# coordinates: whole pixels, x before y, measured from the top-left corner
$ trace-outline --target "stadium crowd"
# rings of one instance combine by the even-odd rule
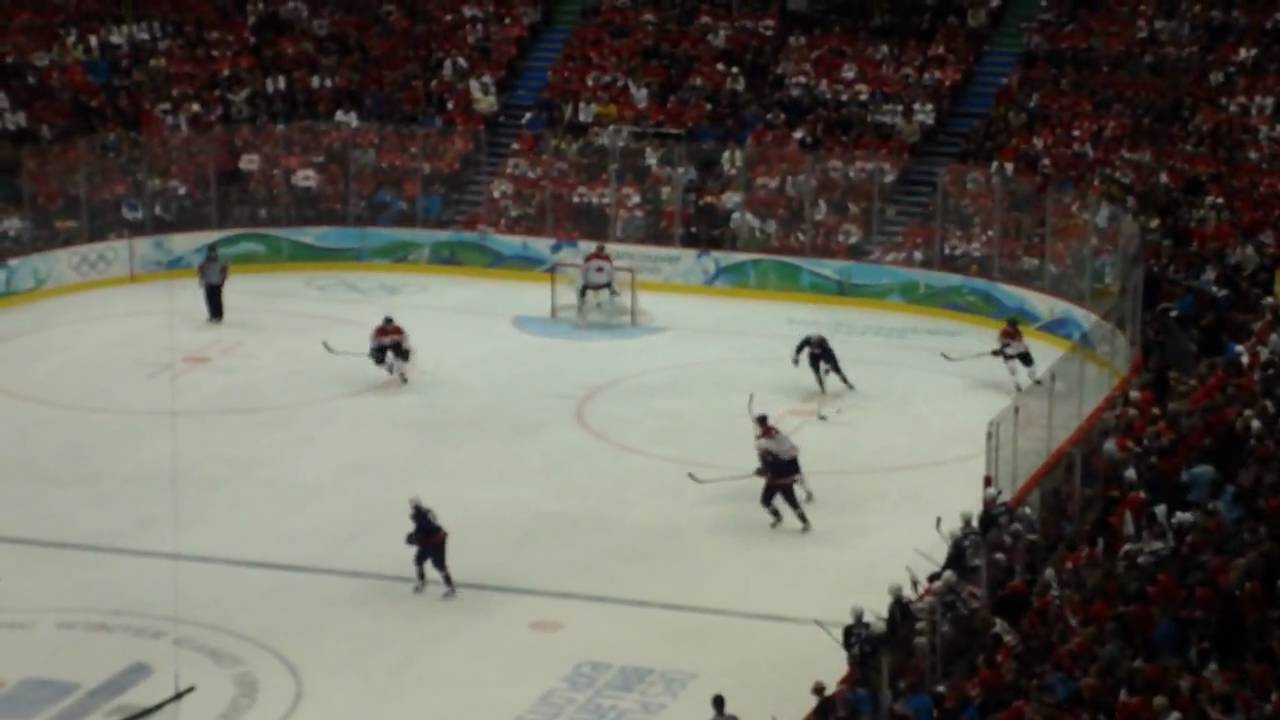
[[[1280,718],[1280,317],[1275,228],[1280,224],[1279,11],[1261,0],[1177,0],[1144,4],[1045,0],[1021,65],[971,139],[965,164],[944,173],[940,221],[908,227],[900,239],[869,249],[872,258],[1031,281],[1080,275],[1058,270],[1117,253],[1124,222],[1141,231],[1147,268],[1141,362],[1081,442],[1081,485],[1045,485],[1036,510],[988,493],[978,517],[961,520],[942,568],[913,588],[895,587],[881,628],[855,621],[846,674],[831,690],[816,684],[814,719],[875,717],[882,703],[909,719],[1111,717],[1132,720]],[[519,55],[546,10],[537,0],[468,0],[462,3],[352,2],[220,3],[183,0],[125,19],[100,4],[11,0],[0,7],[0,174],[19,181],[0,187],[0,243],[28,235],[43,246],[140,232],[244,224],[439,221],[445,189],[459,185]],[[998,2],[861,2],[840,22],[813,26],[747,0],[732,15],[716,3],[604,0],[575,32],[480,209],[466,222],[510,231],[846,256],[872,234],[867,206],[887,192],[912,149],[938,120],[983,42]]]
[[[0,160],[9,176],[21,164],[20,185],[1,188],[7,235],[15,236],[14,216],[33,218],[32,236],[38,245],[99,239],[142,229],[169,230],[221,225],[326,222],[405,223],[405,218],[439,220],[445,188],[459,184],[469,157],[482,148],[482,128],[531,33],[543,19],[545,4],[539,0],[466,0],[457,4],[387,0],[375,5],[354,1],[220,2],[193,0],[138,6],[127,19],[113,3],[13,1],[0,8],[0,54],[5,57],[0,84]]]
[[[1002,3],[990,0],[850,4],[837,22],[779,13],[776,3],[738,2],[732,14],[722,4],[633,0],[606,0],[575,33],[552,71],[545,100],[529,113],[510,159],[492,182],[487,206],[470,221],[503,230],[746,249],[844,254],[870,232],[872,199],[888,188],[908,154],[946,109]]]
[[[1266,3],[1096,4],[1049,0],[1030,33],[1029,51],[989,121],[973,135],[970,159],[1008,177],[1032,177],[1040,191],[1070,183],[1135,219],[1144,233],[1146,265],[1141,363],[1084,438],[1079,492],[1069,483],[1042,486],[1035,505],[1018,508],[989,493],[981,516],[953,535],[947,559],[913,603],[895,598],[881,642],[854,643],[848,673],[832,695],[822,691],[813,718],[867,717],[868,697],[889,686],[895,715],[908,719],[1106,717],[1140,720],[1280,718],[1280,368],[1280,260],[1274,232],[1280,217],[1275,71],[1280,62],[1280,13]],[[1106,250],[1097,233],[1110,219],[1083,213],[1088,250]],[[963,202],[980,209],[991,185],[976,181]],[[953,170],[947,181],[963,195],[965,170]],[[865,653],[883,651],[883,665],[868,663]],[[990,260],[990,244],[970,256]]]

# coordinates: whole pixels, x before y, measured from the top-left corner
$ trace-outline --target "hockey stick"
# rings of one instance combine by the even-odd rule
[[[939,568],[943,565],[938,560],[922,550],[918,548],[914,548],[914,552],[920,557],[928,562],[936,568]]]
[[[981,358],[991,355],[989,351],[985,351],[983,352],[954,356],[942,351],[940,354],[945,360],[953,362],[958,362]]]
[[[322,345],[325,350],[331,354],[338,355],[356,357],[366,357],[368,353],[363,353],[339,350],[334,348],[326,341],[322,339]]]
[[[753,408],[754,394],[755,393],[751,392],[748,397],[747,408],[749,419],[753,424],[755,420],[755,416]]]
[[[695,483],[705,484],[743,480],[752,478],[757,476],[754,472],[720,476],[708,477],[701,477],[689,471],[686,476]]]
[[[843,645],[830,629],[823,623],[820,620],[814,619],[814,623],[838,646],[843,650],[844,649]]]

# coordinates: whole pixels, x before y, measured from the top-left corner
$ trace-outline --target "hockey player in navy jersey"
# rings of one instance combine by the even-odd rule
[[[822,334],[811,334],[804,337],[796,347],[793,356],[793,365],[798,367],[801,354],[808,350],[808,362],[821,392],[826,393],[824,374],[833,373],[851,390],[855,389],[853,384],[847,379],[831,346],[827,339]]]
[[[456,589],[446,563],[446,550],[448,534],[439,524],[433,511],[423,505],[420,499],[415,497],[410,499],[411,517],[414,528],[406,538],[406,543],[417,548],[414,560],[417,582],[413,589],[415,593],[422,593],[426,585],[425,564],[429,561],[442,577],[446,587],[443,597],[450,598],[456,594]]]

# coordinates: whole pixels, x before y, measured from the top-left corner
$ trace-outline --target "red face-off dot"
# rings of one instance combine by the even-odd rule
[[[545,633],[554,633],[558,632],[564,628],[563,623],[553,620],[534,620],[527,625],[531,631]]]

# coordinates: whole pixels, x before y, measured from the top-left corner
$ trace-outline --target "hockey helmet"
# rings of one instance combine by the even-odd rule
[[[757,424],[758,425],[763,428],[768,426],[769,422],[766,414],[761,413],[761,414],[756,415],[754,419]]]
[[[394,324],[394,319],[389,315],[383,317],[382,324],[387,325]]]
[[[1018,318],[1014,316],[1011,316],[1006,319],[1006,324],[1011,327],[1016,327],[1020,324]]]
[[[864,617],[864,609],[858,605],[853,605],[851,608],[851,618],[854,623],[862,622]]]
[[[422,507],[422,502],[419,496],[414,496],[409,499],[409,504],[411,508],[418,508]]]

